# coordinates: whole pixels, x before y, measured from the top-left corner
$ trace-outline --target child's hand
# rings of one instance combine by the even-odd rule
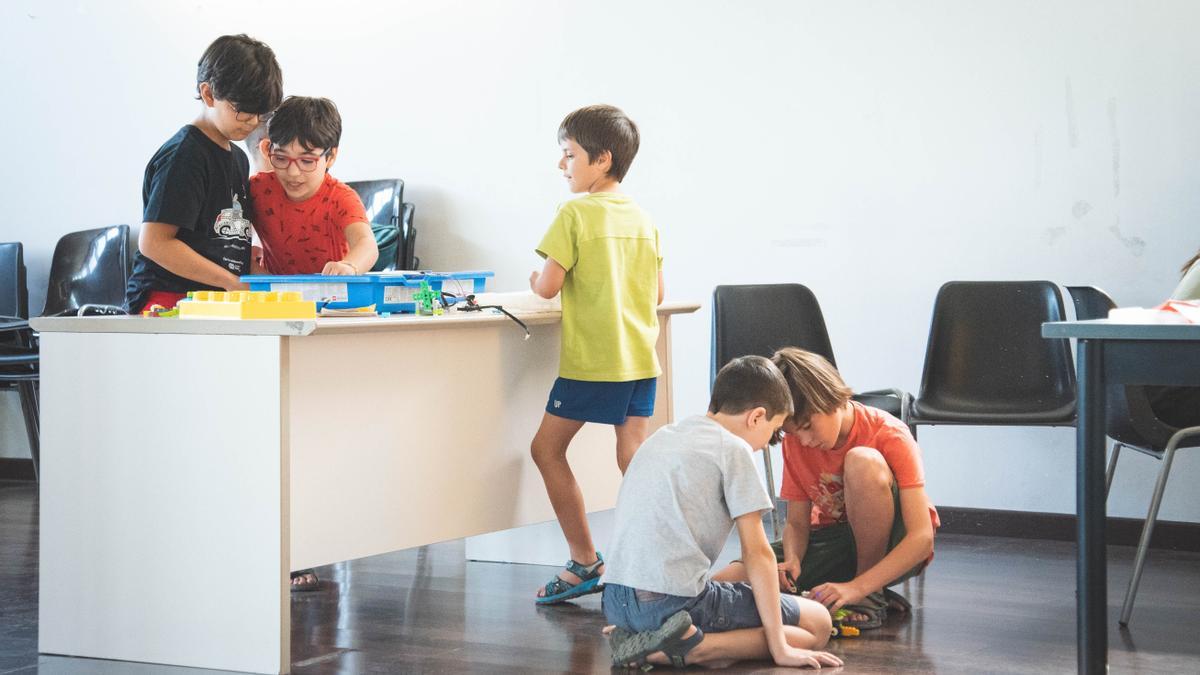
[[[821,603],[831,610],[837,610],[848,604],[855,604],[865,599],[866,593],[861,591],[851,582],[845,583],[827,583],[819,585],[813,588],[810,595],[811,599]]]
[[[837,667],[844,665],[842,660],[833,654],[826,652],[801,649],[785,645],[784,650],[778,655],[774,656],[775,663],[780,666],[791,667],[810,667],[819,669],[824,666]]]
[[[781,592],[796,594],[800,590],[795,586],[795,581],[800,575],[801,566],[799,561],[793,560],[786,560],[778,565],[778,571],[780,587]]]
[[[357,275],[357,271],[354,266],[343,261],[331,261],[326,263],[321,273],[324,275]]]
[[[535,270],[531,274],[529,281],[530,287],[535,293],[537,292],[536,287],[537,282],[540,276],[540,272]]]

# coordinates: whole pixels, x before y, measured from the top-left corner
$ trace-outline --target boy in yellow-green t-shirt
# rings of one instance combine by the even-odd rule
[[[557,134],[563,155],[558,164],[572,192],[586,195],[563,204],[536,251],[546,260],[542,271],[531,274],[530,287],[537,295],[549,299],[561,291],[562,333],[559,376],[551,390],[543,420],[531,444],[531,454],[542,475],[551,502],[568,543],[571,557],[564,570],[537,592],[537,604],[553,604],[602,590],[599,583],[604,564],[592,541],[581,493],[566,457],[568,445],[586,421],[615,427],[617,464],[622,473],[647,435],[655,401],[656,377],[661,373],[655,349],[659,329],[656,309],[663,296],[659,234],[648,216],[627,196],[620,193],[620,185],[638,149],[641,137],[634,122],[614,106],[597,105],[575,110],[564,119]]]

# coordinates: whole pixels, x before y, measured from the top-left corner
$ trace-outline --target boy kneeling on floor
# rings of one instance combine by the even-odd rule
[[[841,666],[843,661],[830,653],[810,650],[824,646],[830,637],[831,619],[828,610],[812,600],[780,594],[775,559],[761,522],[762,512],[773,507],[755,469],[751,453],[766,446],[792,412],[792,400],[781,372],[766,358],[751,355],[730,361],[717,375],[707,415],[697,415],[660,429],[647,439],[630,462],[619,492],[603,602],[616,667],[655,664],[722,666],[744,659],[772,659],[780,666]],[[736,524],[749,583],[711,581],[708,573]]]

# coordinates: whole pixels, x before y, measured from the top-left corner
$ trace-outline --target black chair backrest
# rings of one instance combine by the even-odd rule
[[[363,203],[369,223],[374,224],[395,224],[399,222],[400,206],[403,200],[404,182],[400,179],[384,179],[382,180],[351,181],[346,184],[356,191]]]
[[[1067,289],[1073,301],[1077,320],[1083,320],[1102,319],[1107,318],[1109,311],[1116,307],[1115,301],[1104,291],[1094,286],[1068,286]]]
[[[120,306],[124,303],[126,283],[129,275],[129,228],[126,224],[70,233],[60,238],[55,248],[51,263],[44,315],[53,315],[91,303]]]
[[[1106,387],[1106,434],[1113,439],[1130,445],[1163,449],[1169,439],[1178,429],[1159,420],[1155,415],[1144,385],[1111,385]],[[1068,290],[1076,307],[1076,318],[1080,320],[1102,319],[1107,317],[1109,311],[1117,306],[1111,297],[1101,289],[1091,286],[1068,286]]]
[[[1048,281],[978,282],[956,281],[943,284],[936,298],[924,363],[921,391],[914,408],[917,422],[931,423],[1005,425],[1073,424],[1075,405],[1075,376],[1068,341],[1042,339],[1040,332],[1042,322],[1064,320],[1064,304],[1056,284]]]
[[[413,225],[413,221],[415,214],[415,205],[411,203],[403,203],[400,223],[401,239],[401,246],[397,253],[396,269],[414,270],[419,269],[420,261],[415,254],[415,243],[416,231]]]
[[[0,316],[28,318],[28,293],[26,277],[26,270],[23,259],[23,245],[19,242],[0,243]]]
[[[713,294],[712,317],[712,343],[710,367],[710,387],[720,368],[737,356],[758,355],[769,357],[780,347],[796,346],[822,355],[836,367],[831,345],[823,315],[815,295],[805,285],[793,284],[730,285],[717,286]]]
[[[404,246],[401,216],[404,182],[400,179],[381,179],[383,180],[351,181],[346,184],[356,191],[364,205],[368,221],[371,226],[380,254],[371,271],[386,271],[396,269],[396,262],[403,252]]]

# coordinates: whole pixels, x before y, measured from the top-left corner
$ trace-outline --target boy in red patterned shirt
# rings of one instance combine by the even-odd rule
[[[270,274],[300,274],[357,275],[369,271],[378,258],[378,249],[361,201],[355,191],[327,173],[336,160],[342,125],[336,106],[329,99],[291,96],[284,100],[272,116],[268,126],[268,138],[261,140],[258,150],[269,159],[273,171],[255,174],[250,181],[253,208],[250,217],[263,249],[263,268]]]

